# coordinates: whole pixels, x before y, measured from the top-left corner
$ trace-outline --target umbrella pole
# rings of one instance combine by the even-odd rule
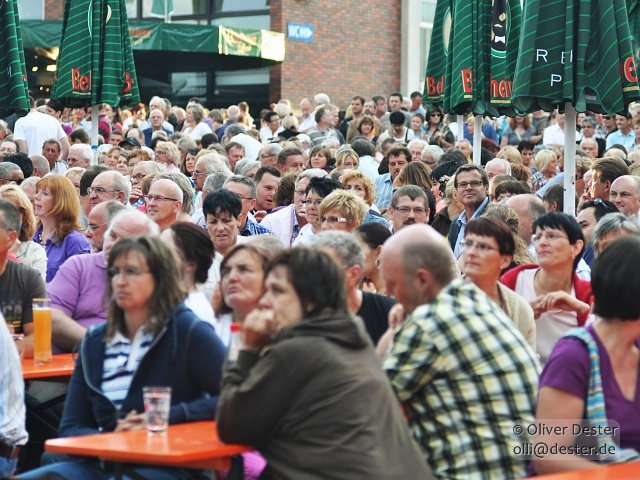
[[[474,125],[473,148],[473,154],[472,158],[474,164],[480,166],[481,164],[481,147],[482,127],[483,119],[482,115],[478,115],[476,114],[474,118]]]
[[[93,161],[90,163],[93,165],[98,165],[97,157],[98,141],[99,119],[99,105],[93,105],[91,112],[92,127],[91,138],[91,144],[93,152]]]
[[[576,111],[574,107],[571,103],[567,102],[565,105],[565,126],[564,163],[564,212],[575,217],[575,179],[576,171],[575,162],[576,140]]]
[[[457,125],[457,131],[458,129],[457,139],[458,141],[464,139],[464,127],[463,122],[464,124],[464,119],[463,115],[457,115],[456,119]]]

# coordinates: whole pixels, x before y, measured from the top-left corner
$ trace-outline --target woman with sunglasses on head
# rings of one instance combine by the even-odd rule
[[[584,325],[589,320],[591,305],[591,286],[589,281],[580,278],[575,272],[584,248],[584,237],[582,231],[575,218],[564,213],[550,212],[540,216],[535,220],[533,241],[537,258],[538,264],[519,265],[500,277],[503,283],[527,300],[533,308],[536,320],[537,338],[537,351],[544,365],[555,343],[571,328]]]
[[[427,113],[425,132],[423,138],[432,145],[437,145],[446,150],[454,145],[455,141],[453,134],[444,121],[444,114],[442,110],[436,107]]]

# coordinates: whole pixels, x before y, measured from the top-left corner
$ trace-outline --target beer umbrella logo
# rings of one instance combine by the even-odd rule
[[[507,41],[510,28],[510,12],[508,3],[503,0],[493,0],[492,7],[492,20],[491,43],[491,55],[498,58],[506,58],[507,45]]]

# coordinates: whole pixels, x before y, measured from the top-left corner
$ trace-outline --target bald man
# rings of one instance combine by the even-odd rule
[[[131,189],[131,183],[120,173],[114,170],[110,170],[101,173],[96,176],[91,183],[91,187],[87,190],[89,194],[89,203],[91,210],[100,203],[113,200],[127,206]]]
[[[102,301],[107,287],[107,259],[112,246],[119,238],[142,235],[156,235],[160,233],[157,225],[142,213],[135,210],[127,209],[115,214],[104,236],[102,252],[72,256],[63,263],[56,276],[47,286],[47,293],[51,300],[52,314],[52,328],[53,342],[59,351],[71,351],[82,338],[87,327],[106,321],[107,305]]]
[[[535,421],[535,406],[539,368],[536,355],[509,317],[472,283],[456,276],[449,245],[438,232],[426,225],[413,225],[404,228],[385,242],[382,253],[382,270],[389,294],[395,297],[409,315],[396,329],[392,345],[386,355],[383,366],[398,398],[404,407],[415,438],[431,468],[440,478],[464,478],[470,472],[480,472],[487,477],[516,478],[526,476],[527,459],[512,454],[514,424],[520,418],[525,425]]]
[[[623,175],[614,180],[610,187],[609,199],[618,209],[622,213],[627,216],[637,216],[640,209],[640,177],[629,175]]]
[[[176,222],[183,204],[183,193],[179,186],[174,182],[168,179],[159,179],[152,183],[149,192],[146,197],[146,206],[147,216],[155,222],[159,226],[162,231],[169,227],[172,223]]]

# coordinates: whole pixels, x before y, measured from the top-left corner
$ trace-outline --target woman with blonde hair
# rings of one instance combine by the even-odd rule
[[[359,155],[355,151],[350,148],[342,148],[337,151],[335,157],[335,169],[338,170],[354,169],[358,169],[360,162]]]
[[[351,191],[366,202],[368,209],[362,224],[373,223],[379,223],[390,229],[390,225],[385,217],[381,215],[374,203],[376,196],[374,184],[365,174],[357,170],[345,170],[339,180],[345,190]]]
[[[91,249],[87,239],[81,231],[79,199],[73,184],[69,179],[61,175],[49,175],[39,180],[36,186],[36,193],[34,205],[34,212],[40,223],[33,236],[33,240],[45,248],[48,260],[46,276],[46,281],[50,282],[55,276],[60,266],[69,257],[79,254],[90,253]]]
[[[509,145],[501,148],[497,154],[497,158],[501,158],[506,160],[513,164],[523,164],[522,156],[519,150],[515,146]]]
[[[155,150],[155,160],[159,163],[165,166],[166,170],[179,172],[178,164],[180,163],[180,152],[178,148],[174,143],[161,141],[157,143]]]
[[[534,160],[537,170],[531,179],[532,189],[535,192],[541,188],[552,178],[556,175],[558,164],[558,158],[555,152],[548,149],[539,151],[535,156]]]
[[[17,207],[21,214],[21,227],[18,238],[11,249],[11,253],[15,255],[21,263],[32,267],[39,271],[44,281],[46,276],[47,262],[47,256],[44,247],[34,242],[32,238],[36,229],[36,219],[33,211],[33,207],[29,199],[19,186],[12,184],[0,186],[0,197],[10,202]]]

